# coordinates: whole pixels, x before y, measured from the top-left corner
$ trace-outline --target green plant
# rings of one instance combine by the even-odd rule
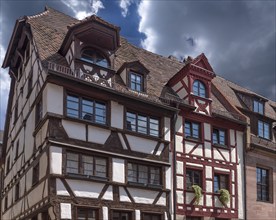
[[[230,200],[230,194],[228,190],[226,189],[221,189],[218,191],[220,194],[219,198],[220,200],[223,204],[223,205],[227,206],[226,205]]]
[[[196,185],[192,185],[192,187],[195,193],[195,199],[196,197],[195,202],[195,204],[198,205],[202,196],[202,188],[200,186]]]

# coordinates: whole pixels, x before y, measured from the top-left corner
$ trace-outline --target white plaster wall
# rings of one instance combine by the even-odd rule
[[[62,182],[58,177],[56,180],[56,194],[59,195],[66,196],[70,196],[69,192],[67,190]]]
[[[35,122],[35,115],[34,110],[33,110],[30,115],[27,121],[26,126],[25,137],[29,137],[27,138],[25,138],[25,148],[24,150],[25,160],[27,160],[32,156],[33,152],[33,145],[34,141],[33,134]]]
[[[220,151],[225,158],[227,162],[228,161],[229,163],[230,159],[229,151],[225,149],[220,149]]]
[[[103,215],[103,219],[108,219],[108,207],[103,206],[102,209]]]
[[[111,102],[111,126],[114,127],[121,129],[123,129],[124,115],[123,116],[124,112],[124,106],[119,104],[119,103],[112,101]]]
[[[112,202],[113,198],[113,187],[111,186],[109,186],[102,198],[104,200],[111,200]]]
[[[30,207],[34,205],[38,202],[43,198],[45,197],[44,189],[45,190],[47,191],[48,187],[47,184],[47,180],[46,180],[42,182],[38,185],[33,188],[27,196],[28,198],[28,202]]]
[[[98,198],[100,193],[102,190],[104,186],[104,184],[100,183],[92,182],[81,180],[66,180],[76,197],[93,198]]]
[[[211,141],[211,127],[209,123],[204,123],[204,138],[207,140]]]
[[[183,137],[181,136],[176,135],[175,140],[176,138],[175,142],[176,140],[176,152],[180,152],[183,153]]]
[[[206,184],[206,191],[209,192],[213,192],[213,182],[212,181],[208,181],[207,179]]]
[[[244,168],[243,150],[245,146],[243,146],[244,141],[243,140],[243,132],[236,131],[238,132],[236,133],[237,139],[237,145],[238,161],[237,159],[238,164],[237,168],[238,186],[239,184],[238,191],[238,200],[239,214],[238,214],[240,219],[244,219],[244,211],[245,213],[244,200],[245,196],[244,194],[244,190],[243,190],[245,186],[244,181],[244,171],[243,166]]]
[[[194,193],[186,192],[186,197],[185,198],[186,204],[190,204],[192,200],[193,200],[195,196]]]
[[[53,174],[62,174],[62,148],[58,147],[52,146],[50,148],[50,173]]]
[[[206,178],[212,178],[212,167],[210,166],[206,166],[205,169],[205,174]]]
[[[165,167],[165,177],[166,189],[172,189],[172,177],[171,173],[172,175],[171,171],[171,167]]]
[[[140,220],[141,219],[140,210],[135,210],[135,220]]]
[[[231,162],[236,163],[237,162],[236,159],[236,148],[231,148]]]
[[[102,144],[104,144],[109,136],[110,136],[111,132],[110,130],[96,127],[94,126],[88,126],[88,141],[95,143]]]
[[[161,197],[159,199],[156,203],[156,205],[165,206],[166,206],[166,193],[162,193]]]
[[[172,88],[175,92],[183,86],[180,80],[179,82],[175,84]]]
[[[43,178],[46,174],[47,172],[48,162],[48,158],[46,152],[44,152],[41,156],[40,160],[39,161],[39,179]]]
[[[64,120],[62,120],[62,124],[68,136],[71,138],[77,139],[85,141],[86,139],[86,133],[85,124],[81,123],[75,122]]]
[[[235,146],[235,130],[231,129],[230,130],[230,144],[231,146]]]
[[[127,72],[126,74],[126,69],[125,69],[120,73],[122,74],[120,74],[122,79],[125,84],[127,83],[126,80],[127,77],[126,76]]]
[[[182,204],[184,204],[184,200],[183,191],[176,191],[177,203]]]
[[[183,133],[183,120],[182,116],[178,115],[177,118],[175,128],[177,133],[178,132]]]
[[[179,97],[179,98],[183,99],[186,95],[187,96],[188,93],[187,92],[185,88],[183,88],[177,93]]]
[[[199,145],[192,153],[192,155],[201,156],[203,156],[203,152],[202,145]]]
[[[180,161],[176,161],[176,173],[179,174],[183,174],[183,162]]]
[[[126,144],[121,133],[118,132],[118,135],[123,148],[126,149],[128,149]]]
[[[212,196],[210,195],[206,195],[206,206],[212,206]]]
[[[156,153],[157,156],[160,156],[164,149],[164,145],[165,144],[161,143]]]
[[[190,153],[190,152],[194,147],[196,144],[196,143],[186,141],[185,144],[185,153],[188,153],[186,154]]]
[[[132,197],[136,203],[148,204],[152,204],[159,192],[148,190],[132,188],[128,188],[128,190]]]
[[[216,197],[215,195],[214,199],[214,203],[215,207],[220,207],[220,208],[224,207],[222,203],[220,201],[217,195]]]
[[[213,147],[214,159],[219,160],[224,160],[224,159],[215,147],[214,149]]]
[[[184,187],[184,180],[183,176],[177,176],[176,179],[177,184],[176,185],[178,189],[183,189]]]
[[[63,115],[63,87],[51,83],[47,83],[47,84],[44,91],[45,93],[45,97],[44,101],[46,105],[45,111],[57,114]]]
[[[216,167],[213,168],[217,171],[230,172],[230,171],[231,170],[227,169]]]
[[[120,201],[123,202],[131,202],[131,201],[126,192],[124,188],[123,187],[119,187]]]
[[[26,190],[29,191],[27,190],[31,189],[32,185],[32,169],[29,169],[26,174]]]
[[[71,208],[71,204],[69,203],[60,203],[60,213],[61,219],[72,219]]]
[[[150,154],[152,154],[153,153],[156,146],[157,145],[157,141],[148,140],[144,138],[136,137],[137,136],[126,135],[127,138],[131,148],[134,151]]]
[[[114,182],[125,183],[125,160],[117,158],[112,158],[112,169],[113,173],[112,175],[112,179]]]
[[[171,135],[170,131],[171,133],[170,124],[170,118],[166,117],[164,119],[164,131],[165,137],[164,137],[166,141],[170,141],[171,139]]]

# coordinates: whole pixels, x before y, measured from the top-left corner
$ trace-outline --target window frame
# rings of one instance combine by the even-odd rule
[[[192,187],[192,185],[197,185],[201,187],[202,189],[203,185],[203,171],[199,169],[195,169],[193,168],[187,167],[185,173],[185,180],[186,178],[185,185],[185,189],[188,190],[193,190]],[[192,182],[191,187],[188,187],[187,184],[188,177],[187,176],[187,171],[191,171],[192,173]],[[197,173],[199,174],[199,184],[195,183],[194,178],[194,174]]]
[[[132,220],[133,218],[133,211],[121,210],[119,210],[115,209],[117,210],[112,210],[111,214],[112,216],[111,215],[112,218],[111,219],[115,218],[114,217],[114,213],[119,213],[119,220],[122,220],[122,214],[127,214],[129,219],[127,220]]]
[[[228,143],[228,133],[226,129],[225,129],[214,127],[212,131],[212,144],[218,146],[227,147]],[[224,143],[221,143],[221,137],[220,133],[223,132],[224,136]],[[217,143],[214,142],[214,135],[216,135],[216,137]]]
[[[73,93],[67,92],[65,95],[65,101],[64,114],[68,117],[74,119],[85,121],[98,125],[104,125],[104,126],[108,125],[108,103],[104,101],[101,101],[96,99],[85,97],[86,96],[77,95]],[[68,103],[68,101],[73,103],[73,102],[77,104],[77,109],[71,108],[69,108]],[[68,109],[76,112],[76,117],[68,113]],[[97,115],[96,111],[99,109],[105,113],[102,115]],[[68,100],[68,97],[72,97],[78,99],[77,103],[72,100]],[[88,108],[91,108],[92,112],[88,112],[84,110],[85,106]],[[91,119],[85,119],[86,115],[82,116],[85,112]],[[97,122],[97,117],[103,119],[102,121],[98,120]],[[90,106],[89,107],[88,102],[91,102],[92,105]],[[83,101],[87,102],[87,103],[86,105]]]
[[[270,171],[269,169],[258,166],[256,168],[256,193],[257,201],[265,202],[269,202],[270,200]],[[264,184],[262,178],[261,183],[258,183],[258,170],[262,171],[261,172],[261,177],[263,171],[266,171],[265,182]],[[258,186],[262,187],[261,188],[261,198],[259,197],[258,192]],[[263,188],[266,188],[266,195],[263,195]],[[263,198],[264,197],[266,198]]]
[[[98,66],[102,68],[110,69],[111,68],[111,64],[109,59],[107,58],[106,54],[105,54],[99,50],[94,48],[92,48],[86,47],[82,49],[80,56],[80,60],[87,63]],[[100,58],[98,57],[104,58],[106,65],[102,65],[101,62],[97,62],[97,58]],[[86,53],[87,58],[84,58],[85,51],[88,51],[93,53],[92,55],[88,53]],[[90,57],[92,59],[87,59]]]
[[[150,187],[157,188],[162,188],[163,186],[163,182],[162,167],[160,166],[149,165],[149,164],[138,163],[130,161],[126,163],[126,182],[131,185],[137,185]],[[141,179],[139,176],[140,173],[141,175],[141,171],[139,170],[139,166],[141,170],[141,168],[142,166],[147,168],[147,175],[146,179],[147,181],[148,182],[144,183],[140,181]],[[152,180],[155,181],[155,180],[151,178],[152,170],[158,170],[159,172],[159,183],[152,183]],[[130,172],[129,166],[130,164],[134,165],[137,167],[135,171],[135,169],[131,170],[133,173],[134,174],[132,178],[134,178],[137,180],[135,181],[129,181],[130,177],[131,178],[130,174],[129,170]],[[146,178],[141,178],[144,179]]]
[[[20,182],[19,182],[15,185],[15,189],[14,200],[15,201],[19,200],[20,194]]]
[[[159,217],[159,220],[162,220],[163,218],[163,213],[154,213],[146,212],[142,212],[142,220],[147,220],[147,219],[154,220],[153,217]],[[149,218],[146,219],[147,215],[148,215]]]
[[[158,138],[160,137],[160,118],[138,113],[130,110],[126,110],[125,113],[125,129],[129,131],[138,133],[140,134]],[[139,122],[146,122],[146,126],[139,126]],[[158,126],[158,129],[155,129],[151,128],[151,124],[152,125]],[[132,124],[132,120],[130,121],[127,119],[132,119],[136,121],[134,122],[136,123]],[[135,116],[136,117],[131,117],[127,115],[131,114]],[[153,121],[157,121],[157,123],[151,123],[151,119]],[[145,129],[146,131],[147,132],[142,132],[141,129]],[[141,118],[146,118],[146,120],[141,120]],[[133,124],[135,126],[133,130],[132,128]],[[153,134],[157,131],[157,135]],[[140,127],[140,132],[139,130]]]
[[[34,164],[33,168],[32,171],[33,169],[32,178],[32,186],[34,186],[39,182],[40,168],[39,162],[35,164]]]
[[[185,120],[184,125],[184,134],[185,138],[190,139],[192,139],[200,141],[201,139],[201,123],[199,122],[187,120]],[[194,130],[193,125],[197,125],[198,127],[198,136],[197,138],[194,134]],[[187,129],[186,124],[188,125],[189,123],[189,134],[191,135],[187,135],[186,130]]]
[[[254,99],[253,102],[253,112],[258,113],[262,115],[264,115],[264,109],[265,103],[256,99]]]
[[[135,71],[129,70],[128,75],[128,86],[131,90],[139,92],[144,92],[145,90],[145,85],[144,74],[139,73]],[[139,77],[141,78],[141,80],[140,84],[139,85],[137,81],[136,78]],[[135,76],[135,81],[133,82],[132,79],[132,75]],[[137,90],[137,85],[141,86],[140,87],[140,91],[138,88]],[[132,87],[132,83],[133,83],[135,88]]]
[[[265,122],[261,120],[258,120],[257,127],[258,137],[268,140],[271,140],[271,127],[270,123]],[[265,129],[267,128],[268,136],[268,138],[265,134]],[[260,127],[261,124],[261,129]],[[266,125],[267,127],[265,127]]]
[[[200,80],[197,79],[193,81],[192,87],[193,95],[203,98],[208,98],[207,90],[206,87],[205,83]],[[204,91],[204,94],[202,94],[202,91]],[[195,88],[196,87],[198,88]]]
[[[78,219],[79,215],[79,210],[84,210],[86,211],[85,215],[86,213],[85,219],[88,219],[88,215],[89,213],[87,212],[92,211],[96,213],[94,213],[95,215],[95,219],[98,219],[99,217],[99,210],[96,208],[84,207],[78,206],[80,207],[76,207],[76,212],[75,216],[76,214],[76,219]]]
[[[80,177],[88,179],[92,179],[107,180],[109,179],[108,170],[109,162],[108,164],[108,159],[109,158],[100,156],[93,154],[85,154],[77,152],[71,151],[66,151],[65,156],[65,167],[64,171],[66,175],[76,177]],[[74,154],[78,156],[77,165],[78,163],[77,172],[78,173],[72,173],[67,171],[68,159],[68,154]],[[87,157],[91,157],[93,161],[91,164],[92,164],[92,169],[93,169],[92,173],[94,173],[91,175],[85,174],[84,162],[83,158],[86,156]],[[97,167],[102,166],[98,164],[100,166],[96,166],[96,159],[101,159],[105,161],[105,176],[96,175],[97,169]]]
[[[218,191],[222,189],[227,189],[229,192],[230,186],[230,180],[229,182],[230,178],[229,174],[221,173],[214,173],[213,188],[214,193],[219,193]],[[222,182],[221,178],[224,177],[225,179],[225,183],[224,181],[225,187],[222,186]],[[216,191],[216,186],[215,181],[216,183],[216,177],[218,177],[218,188]]]

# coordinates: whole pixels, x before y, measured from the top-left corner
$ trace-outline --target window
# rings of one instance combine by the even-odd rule
[[[216,174],[214,176],[214,192],[218,192],[221,189],[228,189],[228,175]]]
[[[32,185],[34,185],[38,183],[39,181],[39,163],[37,163],[33,168],[32,183]]]
[[[67,116],[75,118],[83,119],[89,121],[100,124],[106,124],[106,104],[101,102],[71,95],[67,95],[66,104],[66,112]]]
[[[16,160],[18,158],[19,154],[19,141],[17,141],[16,146],[15,152],[15,156],[14,160]]]
[[[27,94],[27,98],[29,96],[32,90],[33,82],[33,73],[31,70],[28,80]]]
[[[219,129],[213,129],[213,144],[224,145],[226,145],[226,134],[225,130]]]
[[[199,134],[200,128],[200,124],[198,123],[193,122],[185,121],[185,137],[188,138],[192,138],[199,139],[200,135]]]
[[[43,111],[42,100],[41,100],[37,103],[36,108],[36,124],[37,124],[41,121],[43,113]]]
[[[264,106],[263,102],[262,102],[255,100],[253,102],[253,111],[263,115],[264,113]]]
[[[145,213],[143,215],[143,220],[161,220],[161,216],[163,215],[159,214]]]
[[[115,211],[113,211],[112,216],[112,220],[129,220],[133,219],[131,217],[131,212]]]
[[[191,217],[187,216],[186,219],[187,220],[201,220],[203,218],[199,217],[193,217],[195,216]]]
[[[186,172],[186,189],[192,189],[192,185],[195,185],[202,186],[202,172],[197,170],[187,169]]]
[[[96,220],[97,218],[97,211],[89,208],[90,209],[86,208],[78,208],[77,211],[77,219],[80,220]]]
[[[159,120],[151,117],[138,114],[129,112],[127,112],[126,115],[126,127],[128,130],[157,137],[159,136]]]
[[[264,201],[269,201],[269,170],[257,167],[256,171],[257,183],[257,200]]]
[[[20,190],[20,183],[18,182],[15,186],[15,200],[16,202],[19,198]]]
[[[107,59],[102,55],[96,51],[95,50],[87,49],[83,51],[81,56],[81,60],[94,64],[107,68],[109,67],[109,63]]]
[[[93,177],[93,176],[97,177],[106,178],[107,176],[107,161],[105,158],[87,155],[83,155],[75,153],[67,152],[66,163],[66,172],[67,174],[71,174],[82,175],[88,177]]]
[[[263,138],[270,139],[270,128],[269,124],[259,120],[258,123],[258,136]]]
[[[201,81],[197,80],[195,80],[193,84],[193,94],[200,97],[206,98],[206,90],[205,86]]]
[[[6,173],[7,175],[10,170],[10,156],[8,156],[6,164]]]
[[[145,185],[161,185],[161,169],[158,167],[143,165],[132,163],[128,163],[128,182],[133,183],[137,183]]]
[[[130,72],[129,75],[129,87],[133,90],[140,92],[144,91],[143,86],[143,76],[140,74],[132,72]]]

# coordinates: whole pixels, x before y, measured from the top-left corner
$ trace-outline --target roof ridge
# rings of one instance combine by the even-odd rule
[[[45,10],[50,11],[61,14],[64,16],[68,17],[68,18],[76,20],[76,22],[80,21],[80,20],[74,17],[64,13],[64,12],[58,10],[47,5],[45,5]]]
[[[45,10],[42,12],[34,15],[26,16],[27,19],[31,19],[35,18],[40,17],[49,13],[49,11],[45,6]]]

